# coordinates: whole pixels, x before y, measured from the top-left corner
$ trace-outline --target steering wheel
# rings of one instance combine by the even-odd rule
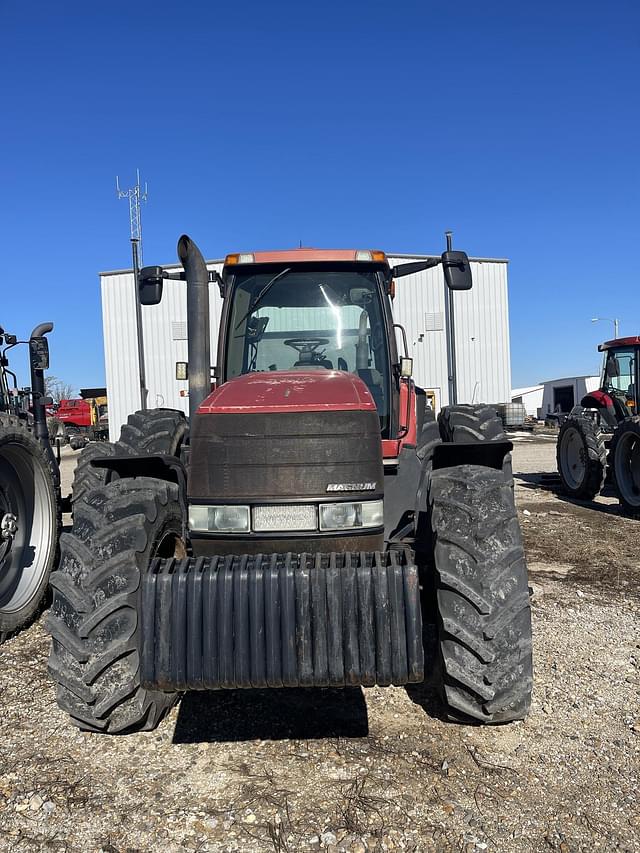
[[[285,339],[284,344],[293,348],[302,356],[304,354],[310,354],[313,359],[314,355],[320,356],[320,354],[316,352],[317,348],[329,344],[329,339],[323,338],[302,337],[300,338]]]

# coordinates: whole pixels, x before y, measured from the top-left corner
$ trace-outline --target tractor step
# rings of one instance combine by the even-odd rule
[[[166,690],[316,686],[397,685],[424,680],[424,659],[418,573],[409,551],[382,553],[278,554],[155,560],[142,580],[141,635],[141,675],[143,687]]]

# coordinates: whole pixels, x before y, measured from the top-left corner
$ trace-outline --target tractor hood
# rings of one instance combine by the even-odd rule
[[[349,372],[320,369],[305,371],[295,370],[291,371],[250,373],[229,380],[209,395],[199,407],[198,414],[232,414],[339,411],[376,411],[375,403],[365,383],[356,375]]]

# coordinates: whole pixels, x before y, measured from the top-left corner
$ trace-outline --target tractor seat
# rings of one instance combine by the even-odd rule
[[[293,369],[312,369],[319,368],[333,370],[333,365],[329,359],[324,359],[320,360],[312,358],[313,353],[309,352],[310,353],[301,353],[300,359],[293,364]]]

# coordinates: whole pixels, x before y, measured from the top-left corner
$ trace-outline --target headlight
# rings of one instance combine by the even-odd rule
[[[249,506],[213,506],[191,505],[189,509],[189,529],[211,532],[246,533],[250,532],[249,511]]]
[[[383,500],[377,501],[353,502],[344,502],[320,505],[320,530],[336,530],[381,527],[383,523]]]

